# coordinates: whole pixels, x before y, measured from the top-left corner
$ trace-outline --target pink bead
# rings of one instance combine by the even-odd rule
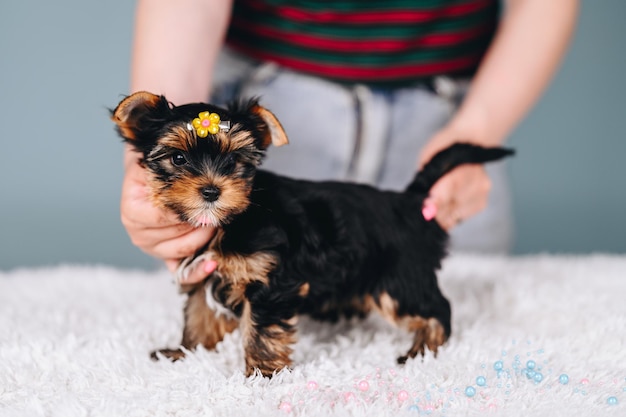
[[[201,121],[201,125],[206,128],[210,126],[211,122],[209,119],[204,119]]]
[[[589,384],[590,380],[589,382],[589,379],[585,378],[580,381],[581,383],[581,384],[585,385]]]
[[[350,392],[346,392],[342,394],[344,395],[343,396],[345,401],[348,402],[352,399],[354,398],[354,393]]]
[[[279,408],[282,411],[286,413],[290,413],[292,409],[292,407],[290,403],[286,401],[284,401],[280,403]]]
[[[315,381],[309,381],[307,384],[307,389],[312,390],[314,390],[318,388],[318,383]]]
[[[359,382],[357,386],[360,391],[368,391],[369,389],[369,384],[367,381],[363,380]]]
[[[404,402],[405,401],[409,398],[409,395],[407,391],[403,390],[402,390],[398,393],[397,397],[400,402]]]

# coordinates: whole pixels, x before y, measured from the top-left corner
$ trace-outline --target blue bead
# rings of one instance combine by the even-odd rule
[[[569,378],[567,374],[561,374],[559,377],[559,382],[564,385],[568,384],[569,380]]]
[[[528,379],[533,379],[535,377],[536,373],[536,372],[532,370],[528,370],[526,375]]]
[[[543,380],[543,376],[540,372],[536,372],[538,373],[535,373],[534,378],[533,376],[534,381],[538,383],[542,381]]]
[[[536,365],[535,361],[531,360],[528,360],[526,364],[526,367],[529,369],[534,369]]]
[[[612,396],[607,399],[607,404],[612,405],[617,405],[618,403],[618,399],[616,397]]]
[[[415,411],[419,413],[419,407],[415,405],[411,405],[408,409],[411,411]]]
[[[472,397],[476,394],[476,390],[474,387],[470,386],[467,386],[465,390],[465,395],[468,397]]]
[[[493,366],[494,370],[499,371],[503,369],[503,362],[501,361],[496,361]]]
[[[486,378],[484,376],[480,376],[476,378],[476,384],[479,386],[485,386],[486,384]]]

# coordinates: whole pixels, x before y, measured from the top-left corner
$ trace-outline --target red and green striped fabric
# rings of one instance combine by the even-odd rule
[[[236,0],[227,40],[230,46],[255,59],[273,61],[291,69],[347,83],[362,83],[378,85],[408,85],[436,75],[471,74],[476,68],[493,36],[498,20],[499,0]]]

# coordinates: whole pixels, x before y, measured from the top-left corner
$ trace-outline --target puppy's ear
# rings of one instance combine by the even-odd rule
[[[135,141],[142,132],[150,129],[150,125],[164,119],[170,111],[170,106],[164,96],[158,96],[148,92],[142,91],[130,95],[120,102],[116,109],[111,112],[111,118],[116,124],[120,135],[127,140],[131,141]]]
[[[252,112],[261,118],[266,127],[265,131],[263,133],[261,148],[266,149],[270,144],[274,146],[281,146],[289,143],[287,136],[282,126],[274,114],[265,108],[257,104],[250,108]]]

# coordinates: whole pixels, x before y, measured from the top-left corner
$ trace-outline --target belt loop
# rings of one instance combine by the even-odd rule
[[[453,103],[459,103],[466,93],[469,87],[470,79],[457,79],[444,75],[432,77],[432,88],[437,95]]]

